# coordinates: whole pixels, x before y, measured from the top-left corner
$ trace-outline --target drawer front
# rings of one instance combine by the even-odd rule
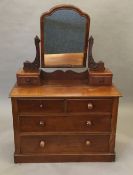
[[[22,86],[25,85],[40,85],[40,81],[39,77],[17,77],[17,84],[21,86],[22,84]]]
[[[27,99],[23,100],[18,100],[18,111],[21,113],[49,113],[60,112],[64,112],[64,100],[42,100],[36,99],[38,100],[32,100]]]
[[[71,99],[67,101],[67,108],[68,112],[88,112],[86,113],[91,112],[112,112],[112,104],[113,100],[111,99]]]
[[[33,116],[35,117],[29,116],[22,116],[19,118],[20,124],[20,131],[23,132],[44,132],[42,131],[49,132],[70,132],[74,131],[89,132],[110,132],[111,128],[111,116],[107,115],[88,115],[84,115],[82,116],[42,116],[44,117],[38,116]]]
[[[46,135],[44,136],[22,136],[21,139],[21,153],[45,153],[56,153],[60,154],[65,153],[87,153],[104,152],[108,152],[109,150],[109,135]]]
[[[89,80],[89,84],[93,86],[101,86],[99,85],[106,86],[111,86],[112,84],[112,76],[90,76]]]

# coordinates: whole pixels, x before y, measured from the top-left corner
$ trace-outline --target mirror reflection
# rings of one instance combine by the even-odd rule
[[[45,67],[81,67],[83,66],[84,54],[85,47],[86,29],[86,17],[82,16],[76,11],[69,9],[59,9],[50,15],[44,16],[44,63]]]

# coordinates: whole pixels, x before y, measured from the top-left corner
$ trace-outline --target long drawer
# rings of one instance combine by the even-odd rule
[[[88,132],[110,132],[111,128],[111,116],[109,115],[98,115],[94,114],[96,115],[80,115],[58,116],[47,115],[45,116],[21,116],[19,117],[20,131],[23,132],[65,132]]]
[[[70,153],[74,154],[75,153],[89,153],[104,152],[108,152],[109,150],[109,135],[42,135],[40,136],[21,136],[21,145],[20,149],[21,153],[26,154],[35,153],[47,153],[51,154],[56,153],[60,154],[65,153],[69,154]]]
[[[112,112],[112,104],[113,100],[111,99],[90,99],[41,99],[30,99],[26,98],[28,99],[19,99],[17,105],[18,103],[18,112],[21,113],[59,113],[80,113],[78,112],[82,113],[103,112]]]

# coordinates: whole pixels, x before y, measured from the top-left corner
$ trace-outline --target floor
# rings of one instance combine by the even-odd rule
[[[97,173],[101,175],[126,175],[124,174],[132,175],[133,173],[133,141],[132,139],[133,135],[133,131],[132,127],[133,119],[132,115],[133,115],[132,105],[128,105],[120,104],[119,113],[117,132],[116,149],[117,156],[116,158],[116,162],[108,163],[90,163],[92,162],[84,163],[54,163],[24,164],[14,164],[13,159],[14,146],[13,143],[13,134],[12,121],[11,110],[10,99],[6,100],[8,101],[4,101],[1,105],[2,109],[2,115],[0,119],[1,126],[0,129],[0,175],[16,175],[20,174],[37,175],[45,174],[54,175],[60,175],[64,174],[71,175],[77,174],[75,175],[86,174],[95,174]]]

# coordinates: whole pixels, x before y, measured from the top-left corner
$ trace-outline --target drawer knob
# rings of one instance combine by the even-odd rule
[[[45,141],[40,141],[40,147],[43,148],[45,147]]]
[[[93,104],[92,103],[88,103],[88,107],[89,111],[91,109],[93,109]]]
[[[86,140],[86,145],[89,146],[90,146],[91,142],[88,140]]]
[[[39,124],[41,126],[45,126],[45,122],[44,121],[40,121]]]
[[[104,83],[104,78],[102,76],[99,80],[99,82],[100,84]]]
[[[43,104],[40,104],[40,108],[43,108]]]
[[[27,83],[30,83],[31,81],[30,77],[29,79],[28,77],[26,80]]]
[[[93,125],[92,124],[92,123],[89,119],[87,122],[86,120],[86,125],[89,126]]]

